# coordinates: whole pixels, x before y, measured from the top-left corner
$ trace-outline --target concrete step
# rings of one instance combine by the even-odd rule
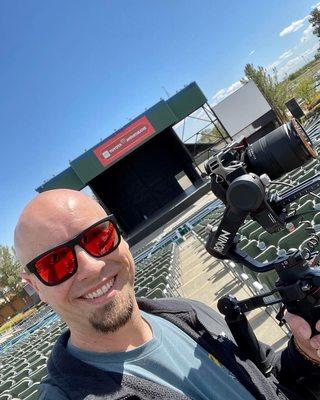
[[[185,297],[194,299],[202,302],[217,310],[217,302],[223,295],[232,294],[239,300],[252,297],[252,293],[248,287],[242,283],[218,260],[210,256],[205,250],[202,243],[193,237],[189,238],[180,245],[181,277],[181,289]],[[250,312],[247,316],[259,340],[274,347],[275,350],[282,348],[286,345],[288,339],[285,328],[279,327],[273,315],[271,315],[265,309],[261,308]]]

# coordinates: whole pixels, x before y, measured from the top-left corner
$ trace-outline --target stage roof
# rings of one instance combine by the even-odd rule
[[[160,101],[130,122],[71,162],[69,167],[51,179],[44,183],[36,189],[39,192],[57,188],[66,188],[80,190],[84,188],[91,180],[121,159],[167,128],[174,125],[186,117],[206,103],[207,99],[197,84],[194,81],[169,99]]]

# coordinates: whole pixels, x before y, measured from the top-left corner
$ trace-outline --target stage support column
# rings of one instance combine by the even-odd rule
[[[186,164],[183,169],[185,173],[194,186],[202,185],[203,181],[201,177],[196,170],[192,164]]]

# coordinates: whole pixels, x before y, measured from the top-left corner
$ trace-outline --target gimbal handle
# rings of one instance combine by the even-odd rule
[[[299,250],[290,251],[283,255],[268,263],[260,263],[237,247],[238,239],[233,240],[233,245],[230,245],[227,252],[223,255],[210,247],[215,243],[214,237],[216,231],[212,231],[209,236],[206,246],[208,252],[218,258],[223,259],[229,259],[235,262],[246,266],[251,270],[255,272],[261,273],[273,270],[277,272],[279,279],[275,284],[275,289],[281,295],[281,300],[289,312],[301,316],[311,325],[312,335],[319,334],[315,327],[320,318],[320,270],[310,267],[308,262]],[[256,306],[250,309],[268,305],[264,304],[256,303]]]

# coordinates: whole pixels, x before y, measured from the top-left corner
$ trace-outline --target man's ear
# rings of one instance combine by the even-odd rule
[[[20,271],[20,276],[22,280],[23,281],[24,281],[31,285],[35,291],[39,294],[39,289],[37,284],[35,280],[31,274],[22,271],[21,273]]]
[[[126,242],[122,237],[121,241],[122,240],[126,248],[129,250],[129,246],[128,242]]]

